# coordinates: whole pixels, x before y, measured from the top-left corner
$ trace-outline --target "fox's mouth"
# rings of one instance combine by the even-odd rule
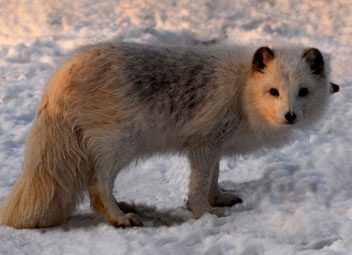
[[[296,124],[296,121],[290,121],[292,122],[286,121],[283,123],[286,125],[292,125]]]

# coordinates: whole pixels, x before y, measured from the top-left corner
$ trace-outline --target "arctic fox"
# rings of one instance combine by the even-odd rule
[[[222,46],[200,47],[155,46],[121,42],[105,42],[81,48],[71,55],[57,70],[51,79],[44,94],[26,145],[23,173],[3,205],[1,213],[1,223],[17,228],[51,227],[63,223],[73,211],[83,192],[88,190],[92,208],[115,227],[142,226],[142,221],[134,214],[125,210],[116,202],[112,192],[115,178],[120,171],[135,159],[161,153],[179,153],[188,156],[191,173],[188,207],[196,219],[216,207],[229,206],[242,201],[234,193],[220,189],[218,185],[219,161],[223,155],[237,155],[284,144],[292,135],[293,130],[305,128],[316,121],[323,113],[330,93],[338,91],[338,86],[330,82],[328,62],[318,49],[292,45],[265,47]]]

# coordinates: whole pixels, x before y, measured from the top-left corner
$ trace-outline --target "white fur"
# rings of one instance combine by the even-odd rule
[[[328,67],[323,77],[313,76],[309,67],[302,57],[306,48],[299,46],[272,46],[276,57],[267,63],[263,73],[253,71],[252,65],[255,48],[249,46],[193,47],[189,48],[141,45],[124,43],[102,43],[79,49],[60,66],[49,83],[38,111],[32,132],[26,146],[24,173],[2,208],[1,223],[18,228],[45,227],[60,224],[69,216],[83,191],[89,190],[92,207],[110,223],[116,226],[140,225],[141,221],[132,213],[124,214],[115,201],[112,192],[115,176],[133,160],[157,153],[180,153],[188,155],[192,171],[188,206],[196,219],[212,210],[211,206],[226,206],[241,201],[230,192],[223,191],[218,187],[219,161],[223,155],[238,155],[281,145],[291,136],[294,130],[303,128],[314,122],[321,114],[326,105],[329,92]],[[285,114],[288,110],[297,113],[297,123],[290,125],[285,124]],[[298,89],[303,86],[311,90],[307,98],[298,98]],[[275,98],[268,93],[273,86],[280,90],[280,97]],[[152,94],[147,88],[152,82],[156,88]]]

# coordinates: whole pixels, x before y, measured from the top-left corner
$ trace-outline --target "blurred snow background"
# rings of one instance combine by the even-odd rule
[[[129,170],[118,176],[115,185],[115,194],[118,199],[144,205],[144,228],[116,229],[108,225],[90,211],[88,201],[84,201],[76,213],[64,226],[41,230],[17,230],[0,226],[0,254],[248,254],[352,254],[352,162],[350,158],[352,150],[352,72],[352,4],[352,0],[326,1],[322,0],[310,1],[267,0],[233,1],[228,0],[210,1],[155,1],[83,0],[79,1],[11,0],[0,0],[0,202],[4,199],[20,174],[25,137],[30,128],[46,82],[56,66],[70,50],[85,44],[112,39],[154,43],[160,42],[186,44],[192,42],[213,40],[240,43],[264,43],[277,40],[298,41],[310,46],[315,46],[331,55],[332,80],[341,85],[341,92],[333,96],[331,105],[324,119],[314,128],[304,133],[300,133],[297,139],[283,148],[258,155],[224,159],[221,163],[221,183],[223,187],[237,190],[244,200],[243,204],[225,210],[228,216],[221,218],[208,214],[197,221],[192,220],[183,203],[187,196],[189,172],[187,161],[180,157],[161,157],[131,165]]]

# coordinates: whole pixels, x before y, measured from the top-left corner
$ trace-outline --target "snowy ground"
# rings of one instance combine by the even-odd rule
[[[352,72],[352,0],[328,1],[290,1],[286,0],[218,1],[120,1],[109,0],[105,1],[85,0],[80,1],[12,0],[0,0],[0,202],[4,199],[20,174],[25,137],[32,123],[45,83],[59,61],[73,48],[88,43],[111,39],[118,39],[148,42],[188,43],[191,37],[206,41],[214,39],[238,42],[263,42],[277,40],[298,40],[308,45],[315,46],[331,54],[333,81],[341,85],[341,92],[333,96],[330,108],[322,122],[308,132],[300,134],[298,138],[286,147],[260,155],[224,159],[221,163],[221,183],[224,187],[236,189],[244,200],[244,204],[225,210],[228,216],[221,218],[208,214],[197,221],[193,221],[183,205],[187,195],[189,171],[186,159],[178,157],[155,158],[131,166],[129,170],[120,175],[115,184],[115,194],[118,199],[145,205],[137,207],[143,211],[144,228],[116,229],[106,224],[90,211],[88,201],[84,202],[73,217],[64,226],[42,230],[18,230],[0,226],[0,254],[249,254],[352,254],[352,162],[350,158],[352,150]]]

